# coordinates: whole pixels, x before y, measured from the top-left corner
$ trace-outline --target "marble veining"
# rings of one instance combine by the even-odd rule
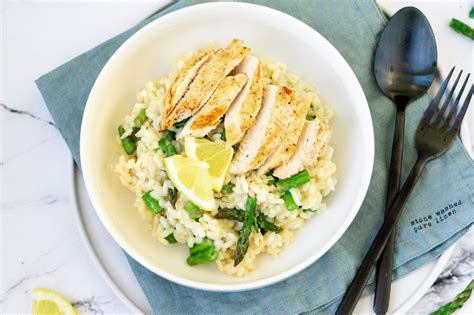
[[[0,103],[0,107],[5,110],[12,114],[25,115],[33,119],[44,122],[54,127],[55,127],[55,124],[51,121],[43,119],[27,111],[23,110],[15,109],[8,106],[2,103]]]
[[[91,298],[81,300],[73,301],[71,302],[74,307],[75,307],[77,311],[86,313],[92,315],[100,315],[105,314],[104,310],[104,306],[105,307],[112,302],[110,299],[101,299],[96,297],[96,296],[89,297]]]
[[[441,306],[453,300],[455,296],[465,288],[474,277],[474,228],[471,227],[470,231],[460,240],[452,254],[444,269],[432,286],[410,311],[412,314],[419,314],[433,312]],[[473,303],[465,305],[467,308],[473,305]]]
[[[60,199],[57,197],[50,194],[45,195],[35,199],[26,198],[23,200],[16,202],[11,202],[7,203],[5,202],[1,202],[0,205],[1,205],[3,210],[10,210],[22,207],[23,206],[29,206],[48,205],[52,205],[56,203],[65,202],[68,200],[64,199]]]
[[[37,274],[33,274],[25,276],[19,279],[13,284],[10,287],[6,288],[5,292],[2,293],[3,297],[1,298],[0,299],[0,303],[4,302],[7,298],[9,293],[17,288],[25,282],[35,278],[37,278],[45,276],[52,274],[57,271],[60,267],[57,267],[53,269],[48,271]]]

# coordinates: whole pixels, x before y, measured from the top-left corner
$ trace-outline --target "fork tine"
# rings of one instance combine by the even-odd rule
[[[472,96],[474,92],[474,85],[471,85],[470,91],[469,92],[465,100],[463,105],[456,118],[455,122],[453,126],[453,130],[456,132],[460,129],[461,123],[465,115],[470,104],[470,101]]]
[[[455,68],[456,67],[453,67],[446,78],[443,82],[437,94],[425,111],[424,115],[422,119],[421,124],[425,124],[430,121],[444,93],[452,75]]]
[[[459,81],[463,72],[463,70],[461,70],[458,75],[451,89],[450,89],[448,94],[440,111],[434,123],[435,126],[440,125],[443,120],[446,113],[452,97]]]
[[[446,122],[448,124],[450,124],[455,116],[458,110],[458,104],[464,91],[465,87],[466,87],[470,77],[470,73],[469,73],[466,78],[455,100],[455,101],[450,108],[451,108],[447,117]]]

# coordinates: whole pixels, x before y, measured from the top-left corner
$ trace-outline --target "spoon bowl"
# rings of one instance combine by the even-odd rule
[[[376,50],[374,67],[376,80],[379,86],[384,93],[398,104],[403,104],[418,98],[427,92],[435,77],[437,61],[437,50],[436,43],[433,32],[425,16],[417,9],[413,7],[406,7],[397,12],[389,21],[382,33]],[[405,100],[405,102],[400,101],[399,99]]]

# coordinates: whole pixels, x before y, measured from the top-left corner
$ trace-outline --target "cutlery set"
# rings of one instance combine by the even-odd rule
[[[390,19],[382,33],[375,53],[374,70],[377,82],[382,91],[396,104],[397,108],[386,199],[386,213],[384,222],[362,262],[339,307],[336,314],[348,314],[352,313],[375,266],[377,266],[375,299],[373,308],[376,314],[385,314],[388,309],[392,276],[395,227],[406,203],[422,172],[428,162],[441,156],[450,148],[460,129],[462,121],[468,109],[473,92],[473,85],[469,83],[470,73],[462,79],[463,70],[460,70],[451,88],[447,87],[455,70],[454,66],[441,85],[437,94],[427,108],[418,126],[415,136],[417,159],[403,186],[399,191],[400,182],[403,146],[405,109],[409,103],[425,94],[432,84],[436,73],[437,55],[435,38],[427,19],[417,8],[407,7],[400,10]],[[460,81],[464,82],[455,97],[455,91]],[[460,100],[465,93],[464,102]]]

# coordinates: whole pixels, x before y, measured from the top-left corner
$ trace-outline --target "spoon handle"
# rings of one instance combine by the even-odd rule
[[[377,268],[376,281],[375,298],[373,308],[376,314],[385,314],[388,309],[390,297],[393,263],[393,259],[395,240],[395,233],[392,234],[380,258]],[[399,109],[396,113],[392,150],[389,174],[386,201],[386,215],[389,210],[399,190],[401,175],[403,148],[405,117],[405,111]]]
[[[336,315],[345,315],[352,314],[371,274],[384,249],[386,244],[394,230],[395,226],[399,219],[405,205],[411,193],[425,166],[428,159],[424,157],[419,157],[412,169],[399,193],[395,199],[393,205],[385,217],[385,219],[365,257],[362,262],[355,276],[345,294],[336,312]]]

